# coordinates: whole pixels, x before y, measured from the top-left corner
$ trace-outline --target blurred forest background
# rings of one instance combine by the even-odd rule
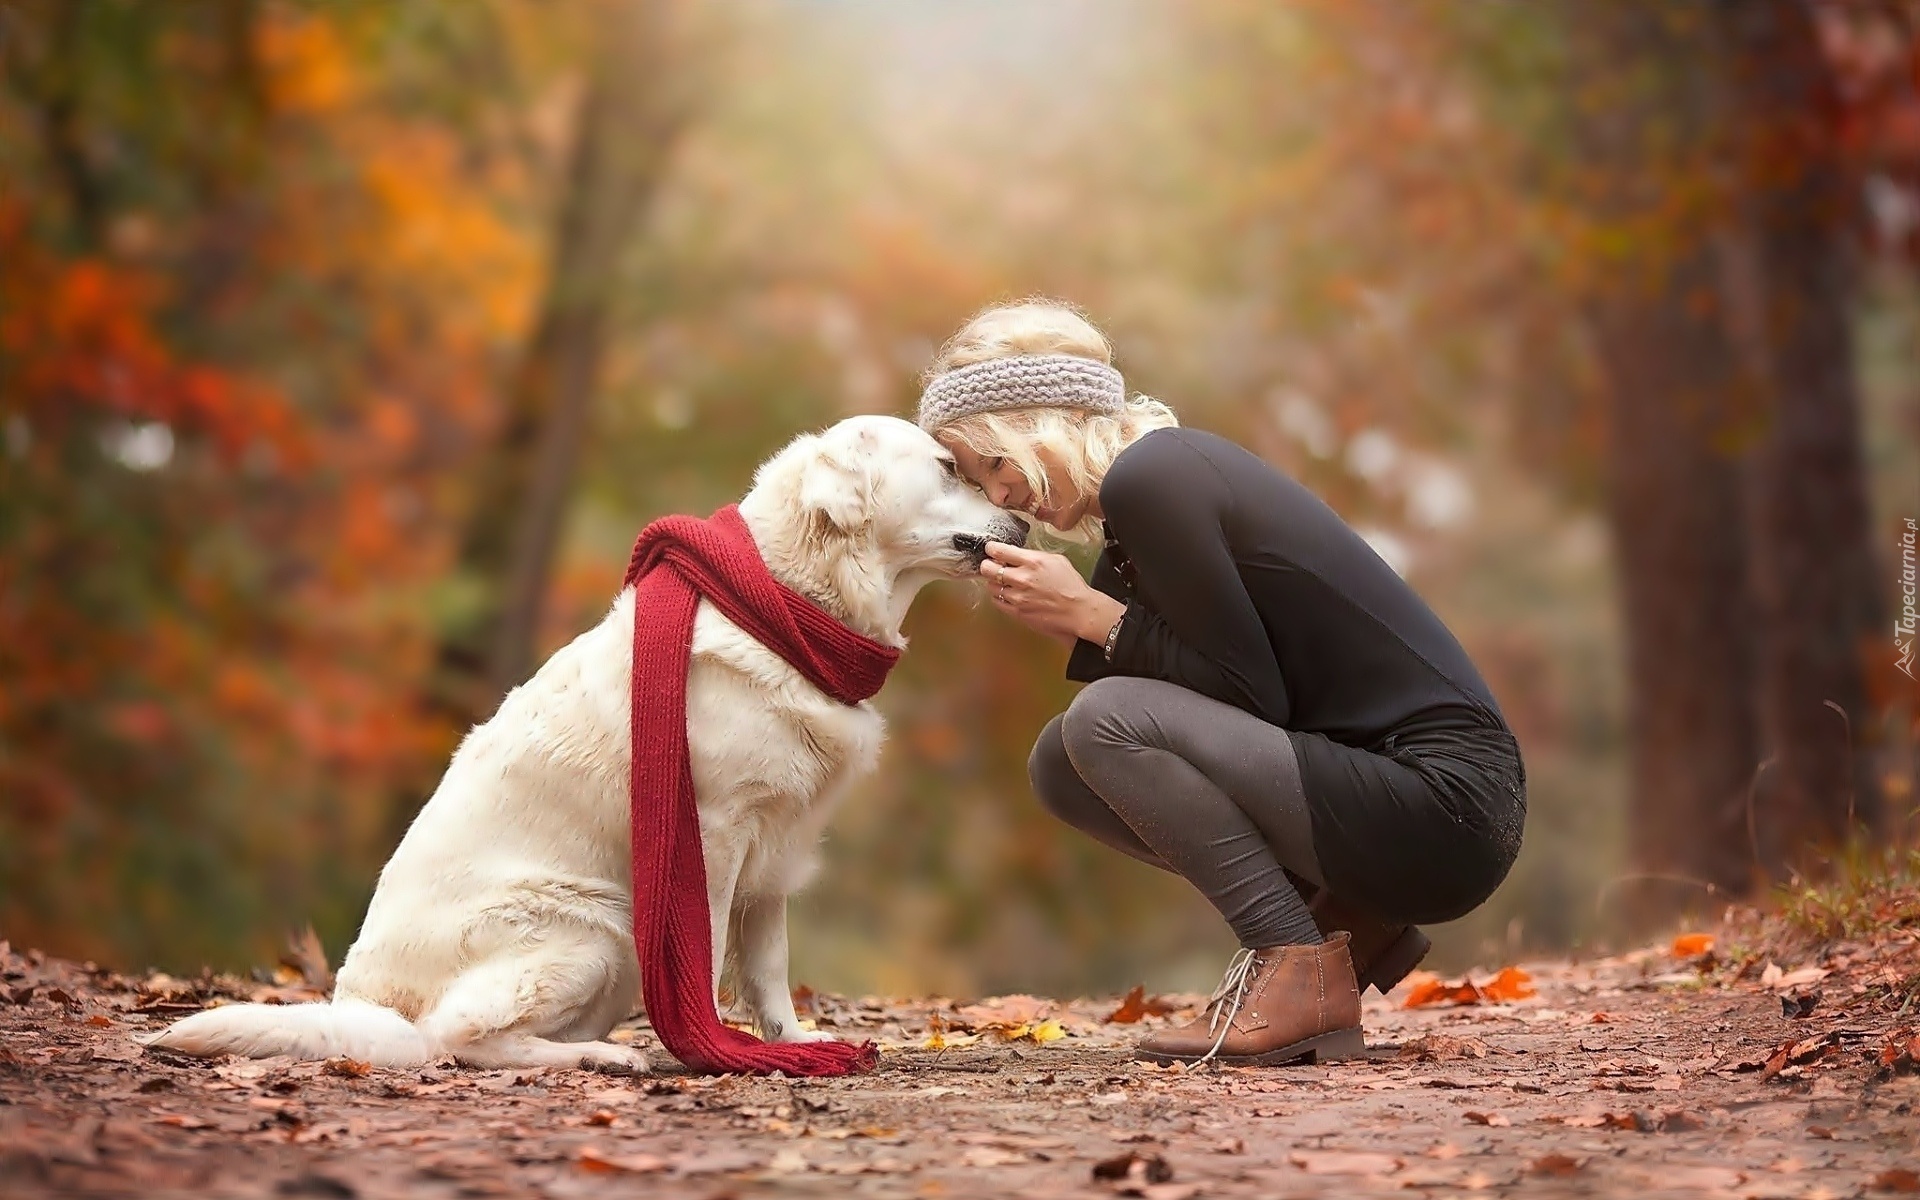
[[[1593,943],[1686,908],[1757,895],[1856,846],[1912,845],[1915,789],[1909,520],[1920,517],[1920,12],[1913,0],[1289,0],[549,0],[0,0],[0,937],[128,967],[240,966],[272,958],[285,927],[313,918],[336,960],[351,939],[377,871],[465,729],[541,657],[604,614],[637,528],[663,512],[705,513],[743,492],[754,464],[795,433],[859,411],[909,412],[931,350],[975,308],[1032,292],[1075,300],[1113,335],[1128,382],[1295,473],[1359,528],[1460,634],[1523,742],[1532,804],[1525,854],[1487,909],[1437,933],[1441,966]],[[1208,985],[1232,943],[1192,890],[1057,826],[1030,797],[1023,766],[1032,734],[1071,698],[1060,652],[950,586],[929,591],[908,624],[915,644],[880,699],[894,730],[882,766],[836,820],[822,877],[796,904],[796,979],[841,989],[962,993]]]

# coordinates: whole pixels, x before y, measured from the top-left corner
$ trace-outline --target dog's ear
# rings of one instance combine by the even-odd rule
[[[809,520],[822,533],[853,533],[867,525],[872,517],[872,480],[863,466],[837,447],[822,445],[815,456],[807,462],[801,481],[799,501]]]

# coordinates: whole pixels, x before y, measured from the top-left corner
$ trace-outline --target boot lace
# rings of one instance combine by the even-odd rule
[[[1217,1034],[1211,1048],[1195,1062],[1195,1066],[1213,1059],[1221,1047],[1244,1000],[1248,986],[1259,965],[1258,957],[1253,949],[1242,947],[1233,957],[1222,981],[1210,997],[1208,1008],[1210,1016],[1208,1028],[1209,1034]]]

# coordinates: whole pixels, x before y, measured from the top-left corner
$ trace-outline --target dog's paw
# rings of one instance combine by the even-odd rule
[[[823,1030],[808,1030],[797,1027],[781,1029],[777,1035],[770,1040],[783,1043],[813,1043],[838,1041],[837,1035]]]
[[[645,1053],[632,1047],[609,1043],[595,1043],[583,1048],[579,1065],[582,1069],[614,1076],[635,1076],[648,1074],[649,1064]]]

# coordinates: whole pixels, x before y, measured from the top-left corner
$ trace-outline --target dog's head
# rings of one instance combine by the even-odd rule
[[[915,571],[955,577],[978,573],[988,540],[1024,545],[1028,527],[1006,511],[995,506],[959,475],[951,455],[917,425],[892,417],[863,416],[846,419],[817,434],[802,435],[765,464],[756,476],[753,501],[786,505],[803,538],[831,555],[854,553],[896,577]]]

